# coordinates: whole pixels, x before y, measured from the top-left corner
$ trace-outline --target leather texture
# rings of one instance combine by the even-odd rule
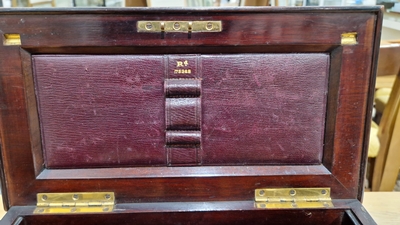
[[[165,108],[166,114],[166,140],[167,162],[168,166],[192,166],[201,164],[201,155],[198,154],[201,152],[201,120],[202,116],[201,91],[201,70],[199,64],[202,58],[198,55],[170,55],[166,56],[167,61],[166,78],[164,85],[166,100]]]
[[[166,78],[169,79],[193,79],[200,78],[201,74],[202,74],[201,69],[201,59],[202,58],[197,55],[183,54],[185,55],[168,55],[164,56],[165,58],[166,66],[165,64],[166,74]]]
[[[201,131],[166,131],[166,141],[167,145],[193,145],[197,145],[201,143]]]
[[[236,54],[214,55],[149,55],[69,56],[41,55],[33,56],[34,74],[46,168],[69,168],[135,166],[167,166],[287,164],[320,164],[323,152],[323,142],[329,60],[329,55],[322,53],[302,54]]]
[[[164,96],[163,84],[164,80],[164,63],[163,56],[53,56],[33,56],[33,61],[39,114],[41,125],[45,162],[48,168],[70,168],[134,165],[166,165],[165,143]]]
[[[166,79],[164,85],[166,97],[186,97],[184,96],[198,97],[200,96],[201,88],[201,80],[197,79]]]
[[[166,120],[167,130],[200,130],[201,116],[201,103],[200,98],[166,98]]]
[[[184,147],[186,146],[182,146],[178,147],[169,147],[168,150],[168,156],[167,154],[168,160],[168,166],[193,166],[198,165],[200,160],[199,157],[200,149],[196,146],[190,146]]]
[[[317,164],[321,163],[323,151],[323,139],[325,118],[329,54],[234,54],[232,55],[212,55],[202,56],[202,69],[203,73],[202,88],[202,110],[203,115],[202,132],[202,144],[203,150],[202,161],[204,165],[239,164]]]

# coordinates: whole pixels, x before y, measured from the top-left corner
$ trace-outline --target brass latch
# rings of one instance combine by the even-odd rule
[[[221,21],[137,21],[137,31],[140,32],[181,32],[185,33],[198,32],[222,32],[222,25]]]
[[[357,32],[348,32],[350,33],[345,33],[341,34],[341,45],[356,45],[357,43]]]
[[[255,189],[255,204],[257,208],[321,208],[328,208],[333,206],[330,195],[330,188],[280,188],[276,189]]]
[[[3,45],[6,46],[10,46],[21,45],[21,39],[20,34],[4,34],[3,37]]]
[[[115,197],[113,192],[84,192],[80,193],[41,193],[37,194],[37,206],[33,213],[40,214],[65,213],[99,213],[112,212],[115,204]]]

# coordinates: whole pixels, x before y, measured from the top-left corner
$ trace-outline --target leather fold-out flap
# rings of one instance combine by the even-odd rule
[[[166,120],[167,130],[200,130],[201,118],[201,102],[200,98],[166,98]]]
[[[165,89],[166,97],[172,97],[170,98],[179,97],[199,97],[200,95],[201,85],[201,81],[198,79],[166,79],[165,82]]]
[[[167,131],[166,134],[166,139],[167,145],[196,145],[200,144],[201,140],[201,131]]]

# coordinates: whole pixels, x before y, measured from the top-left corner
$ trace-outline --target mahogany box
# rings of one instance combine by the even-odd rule
[[[361,204],[365,172],[373,94],[382,19],[381,7],[310,7],[208,8],[153,9],[149,8],[93,9],[1,9],[0,14],[0,117],[2,197],[7,213],[0,224],[26,225],[37,224],[318,224],[375,224]]]

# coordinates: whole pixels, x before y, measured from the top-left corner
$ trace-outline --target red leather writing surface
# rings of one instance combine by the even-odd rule
[[[164,125],[164,93],[163,89],[164,75],[164,64],[163,56],[137,56],[34,56],[33,60],[42,134],[42,139],[47,167],[83,167],[125,165],[166,165]]]
[[[329,60],[329,54],[316,54],[243,54],[221,55],[143,55],[121,56],[62,56],[46,55],[33,57],[34,73],[46,166],[50,168],[72,168],[129,166],[204,165],[268,164],[320,164],[323,151],[323,140]]]
[[[202,127],[203,147],[202,163],[206,165],[233,164],[291,164],[320,163],[322,155],[325,113],[329,56],[325,54],[243,54],[239,55],[218,55],[202,56],[203,79],[202,84],[203,123]]]

